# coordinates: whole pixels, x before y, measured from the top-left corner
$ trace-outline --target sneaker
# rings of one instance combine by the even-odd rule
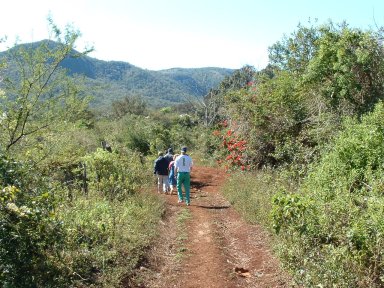
[[[178,200],[178,203],[182,203],[184,201],[182,200]]]
[[[188,202],[185,204],[188,206],[190,206],[190,203]]]

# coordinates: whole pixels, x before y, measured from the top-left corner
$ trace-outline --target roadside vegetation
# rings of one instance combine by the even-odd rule
[[[249,65],[235,71],[201,99],[187,99],[186,104],[155,109],[137,95],[128,95],[101,111],[91,110],[89,103],[92,98],[80,77],[70,77],[59,65],[65,58],[85,56],[90,50],[72,54],[79,32],[68,26],[63,32],[49,20],[56,45],[43,42],[34,47],[10,50],[0,67],[14,66],[15,75],[1,75],[0,112],[0,280],[2,287],[118,287],[124,285],[134,286],[135,270],[145,261],[146,251],[159,233],[158,224],[164,212],[164,202],[152,191],[155,184],[152,167],[157,152],[186,145],[194,152],[199,163],[218,165],[229,173],[223,193],[248,222],[262,224],[274,237],[273,245],[283,264],[299,285],[306,287],[384,287],[383,165],[384,155],[383,140],[384,57],[382,29],[364,31],[352,28],[345,24],[299,25],[293,33],[270,47],[270,64],[259,72]],[[183,234],[181,230],[178,257],[184,255]],[[187,221],[188,213],[184,211],[179,216],[180,223]]]
[[[104,115],[90,109],[88,104],[91,98],[80,79],[68,76],[59,65],[64,59],[86,55],[89,51],[73,55],[73,48],[80,34],[69,26],[64,33],[50,21],[51,28],[56,44],[51,46],[49,41],[45,41],[36,46],[10,50],[1,66],[15,65],[16,75],[4,75],[1,87],[0,130],[0,287],[118,287],[122,285],[134,285],[135,271],[145,260],[146,252],[158,234],[158,224],[164,212],[164,202],[151,191],[154,186],[153,161],[158,150],[164,150],[172,145],[191,145],[196,124],[192,117],[175,115],[169,109],[151,110],[139,97],[127,95],[124,100],[116,101]]]
[[[384,95],[383,30],[365,31],[351,28],[346,24],[337,25],[331,23],[324,25],[298,26],[297,30],[270,48],[270,65],[262,71],[253,71],[252,67],[245,67],[223,84],[224,88],[209,100],[220,104],[206,147],[216,157],[217,163],[226,169],[230,175],[224,191],[227,198],[250,222],[263,224],[266,229],[275,235],[274,247],[288,271],[293,275],[297,283],[306,287],[382,287],[384,283],[383,234],[383,173],[383,99]]]

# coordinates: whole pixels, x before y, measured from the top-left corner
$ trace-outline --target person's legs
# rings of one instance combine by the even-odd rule
[[[158,179],[157,188],[157,192],[160,193],[160,188],[162,184],[162,182],[161,175],[157,174],[157,181]]]
[[[184,185],[186,198],[186,204],[189,205],[190,203],[190,173],[185,173]]]
[[[176,185],[177,184],[176,179],[174,174],[172,174],[172,176],[171,174],[169,178],[170,188],[170,194],[172,195]]]
[[[168,175],[161,175],[162,187],[164,193],[167,193],[168,191]]]
[[[173,176],[169,175],[168,177],[169,189],[170,194],[172,194],[173,188],[172,180],[171,177]]]
[[[164,175],[164,189],[165,193],[168,193],[170,189],[169,186],[170,188],[169,183],[169,179],[168,175]]]
[[[178,173],[177,176],[177,189],[178,197],[178,201],[181,202],[183,201],[182,187],[183,181],[183,174],[185,173]]]

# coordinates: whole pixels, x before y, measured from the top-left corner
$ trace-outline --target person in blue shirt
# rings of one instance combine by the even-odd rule
[[[169,175],[169,176],[170,194],[172,195],[174,190],[174,186],[175,188],[177,184],[176,176],[176,172],[174,166],[176,158],[180,155],[179,154],[175,154],[173,157],[173,159],[170,163],[168,167]]]
[[[182,147],[181,150],[181,155],[176,158],[174,166],[176,170],[177,174],[177,186],[178,198],[178,202],[182,204],[184,196],[183,198],[182,186],[184,186],[185,194],[185,202],[188,207],[190,204],[190,174],[192,170],[193,164],[192,158],[188,155],[186,154],[187,150],[187,147]]]

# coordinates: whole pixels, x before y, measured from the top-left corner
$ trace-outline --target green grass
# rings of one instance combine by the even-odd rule
[[[242,216],[247,221],[254,224],[256,223],[260,224],[269,229],[271,228],[270,214],[272,203],[271,199],[277,190],[280,183],[275,175],[269,171],[260,171],[256,172],[240,172],[231,174],[229,178],[226,182],[223,188],[223,193],[226,198]]]
[[[187,240],[188,240],[188,231],[187,222],[192,216],[190,210],[186,208],[182,208],[180,212],[178,214],[176,220],[177,237],[176,241],[176,250],[175,261],[179,261],[184,258],[188,250],[187,249],[185,245]]]
[[[157,224],[163,212],[164,206],[157,196],[149,193],[138,193],[122,201],[111,201],[98,197],[77,199],[71,206],[63,207],[60,213],[67,232],[66,243],[67,249],[61,253],[70,272],[73,284],[86,287],[94,285],[98,287],[118,287],[123,278],[130,277],[145,256],[146,249],[151,243],[157,234]]]

